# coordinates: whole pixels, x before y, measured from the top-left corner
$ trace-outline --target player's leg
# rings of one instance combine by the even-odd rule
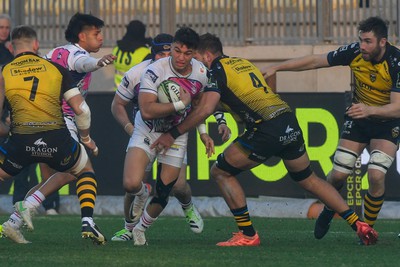
[[[10,215],[10,218],[1,225],[0,226],[0,237],[6,237],[17,243],[25,244],[30,242],[25,239],[20,229],[23,224],[23,220],[19,213],[15,211]],[[7,173],[1,168],[0,169],[0,181],[4,181],[13,177]]]
[[[201,233],[204,227],[204,223],[202,218],[196,207],[192,201],[192,193],[191,188],[186,179],[187,165],[187,154],[185,154],[184,162],[182,166],[177,180],[173,187],[172,191],[172,195],[174,195],[180,203],[182,208],[185,215],[186,220],[189,225],[191,230],[195,233]]]
[[[130,147],[126,153],[123,176],[123,182],[126,193],[124,199],[124,228],[113,235],[112,240],[115,241],[127,241],[133,239],[132,232],[133,228],[138,222],[143,211],[145,205],[150,194],[149,189],[143,182],[144,179],[148,171],[150,160],[146,152],[142,148],[136,147]]]
[[[339,144],[334,157],[333,168],[327,177],[327,181],[339,192],[344,185],[348,176],[352,173],[357,158],[365,147],[366,144],[356,142],[349,140],[344,139],[340,139]],[[316,221],[314,230],[314,234],[315,238],[320,239],[324,237],[329,230],[331,222],[335,214],[334,209],[328,205],[325,205],[322,211],[319,215]]]
[[[151,200],[146,206],[139,221],[134,228],[132,232],[133,233],[134,245],[140,246],[142,245],[146,245],[147,243],[144,232],[158,219],[158,217],[167,205],[170,193],[178,177],[183,158],[173,157],[167,156],[160,160],[160,155],[158,159],[160,164],[158,164],[157,176],[154,195]]]
[[[285,165],[288,170],[291,177],[294,180],[302,187],[313,194],[318,198],[326,205],[339,214],[344,219],[348,222],[352,229],[356,231],[358,235],[366,245],[375,244],[377,239],[378,234],[364,222],[360,221],[356,213],[347,205],[345,201],[339,193],[334,187],[324,180],[315,175],[315,173],[311,170],[308,156],[306,153],[296,159],[288,160],[284,160]]]
[[[167,204],[170,193],[179,175],[180,170],[182,166],[184,157],[186,152],[188,134],[184,134],[177,138],[174,143],[175,149],[170,149],[163,153],[157,155],[158,165],[157,175],[154,196],[145,208],[138,224],[133,228],[134,245],[145,245],[147,242],[144,233],[157,219],[160,214]],[[156,140],[161,134],[157,133],[150,136],[150,143]]]
[[[385,184],[385,176],[388,170],[392,164],[394,160],[397,150],[397,145],[390,141],[382,139],[372,139],[370,145],[370,159],[368,165],[368,177],[369,187],[367,192],[364,197],[364,218],[365,222],[372,227],[373,227],[377,219],[382,206],[384,202]]]
[[[258,246],[260,243],[260,239],[253,226],[248,208],[244,191],[235,176],[245,170],[248,170],[260,164],[249,159],[247,153],[240,147],[239,142],[234,142],[227,148],[225,150],[222,154],[218,155],[217,161],[211,168],[211,175],[215,180],[221,192],[224,199],[233,215],[237,225],[239,232],[235,233],[228,241],[217,243],[217,246]]]

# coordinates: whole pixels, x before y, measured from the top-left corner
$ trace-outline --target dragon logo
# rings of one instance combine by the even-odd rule
[[[37,146],[40,147],[40,146],[43,147],[47,147],[47,143],[46,143],[41,139],[43,138],[41,138],[37,140],[33,143]]]

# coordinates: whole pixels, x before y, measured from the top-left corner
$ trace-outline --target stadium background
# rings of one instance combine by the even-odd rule
[[[113,45],[124,33],[126,24],[133,19],[141,19],[147,26],[147,35],[153,36],[160,32],[174,33],[178,26],[191,26],[200,33],[210,32],[219,35],[224,44],[226,54],[248,58],[259,67],[306,54],[328,52],[341,44],[357,41],[356,27],[359,20],[372,15],[380,15],[389,21],[390,41],[397,42],[399,34],[398,16],[400,8],[399,1],[327,0],[286,0],[282,1],[242,0],[196,0],[190,1],[158,0],[117,0],[111,1],[67,0],[2,0],[0,4],[0,13],[9,13],[14,20],[14,25],[25,24],[33,26],[39,33],[42,55],[52,47],[65,43],[63,33],[70,16],[76,12],[90,12],[105,20],[104,37],[104,48],[94,56],[110,53]],[[297,73],[279,73],[276,82],[279,93],[294,109],[304,132],[313,169],[324,178],[332,166],[332,158],[339,136],[347,91],[351,90],[351,72],[346,66],[327,70],[320,70]],[[99,145],[101,153],[99,157],[92,160],[99,179],[99,196],[122,196],[122,173],[124,154],[128,138],[112,117],[110,107],[113,96],[113,68],[109,66],[94,73],[88,100],[93,116],[93,136]],[[291,181],[281,162],[273,159],[252,171],[241,174],[240,179],[248,195],[255,198],[263,196],[281,197],[299,200],[312,200],[313,196],[308,194]],[[190,138],[188,178],[195,197],[215,197],[220,195],[215,184],[209,177],[209,169],[215,158],[207,159],[196,135],[193,131]],[[362,190],[367,190],[365,175],[365,165],[361,165],[361,174],[351,180],[343,194],[351,204],[359,209]],[[399,173],[400,167],[396,159],[387,176],[386,200],[395,201],[400,200]],[[209,118],[208,127],[217,144],[217,152],[221,152],[224,146],[220,144],[214,122]],[[2,196],[11,194],[12,188],[11,183],[2,183],[0,189]],[[238,133],[242,128],[228,116],[228,123],[234,133]],[[62,194],[75,194],[75,189],[72,184],[61,190]],[[362,158],[363,164],[369,160],[367,151]]]

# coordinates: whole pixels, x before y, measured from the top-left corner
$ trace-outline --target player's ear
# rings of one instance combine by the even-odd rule
[[[382,48],[386,46],[387,40],[386,38],[381,38],[379,42],[380,47]]]
[[[82,31],[82,33],[81,31],[78,35],[79,40],[82,41],[86,41],[86,33]]]
[[[32,47],[34,52],[35,50],[36,54],[39,50],[39,42],[36,38],[33,42]]]

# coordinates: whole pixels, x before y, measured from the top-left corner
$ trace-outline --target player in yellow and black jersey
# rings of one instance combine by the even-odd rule
[[[286,61],[268,68],[264,70],[264,77],[270,77],[278,71],[297,71],[321,68],[340,65],[348,65],[355,75],[355,87],[353,93],[353,98],[351,106],[347,107],[342,134],[334,158],[333,169],[328,176],[328,180],[338,191],[342,188],[347,178],[352,171],[357,158],[368,145],[371,151],[370,160],[368,164],[368,174],[369,188],[367,193],[364,197],[364,219],[370,226],[374,225],[384,201],[385,185],[385,176],[388,169],[393,163],[398,146],[400,129],[400,50],[393,46],[387,41],[388,35],[387,23],[379,17],[371,17],[359,23],[359,41],[339,48],[326,54],[307,56]],[[326,206],[316,222],[314,234],[317,239],[321,238],[328,232],[330,223],[334,215],[333,211]]]
[[[11,133],[18,134],[31,134],[58,129],[65,128],[65,123],[60,110],[60,101],[64,93],[69,90],[72,81],[64,68],[47,60],[40,57],[32,52],[25,52],[20,54],[10,63],[4,66],[2,73],[5,82],[5,95],[11,108],[11,116],[12,120],[11,129]]]
[[[76,121],[83,144],[95,154],[98,150],[96,144],[90,137],[90,110],[78,89],[71,87],[72,81],[66,69],[37,56],[39,45],[36,32],[28,26],[18,26],[11,33],[15,59],[3,67],[0,77],[0,107],[7,99],[11,113],[11,126],[9,137],[0,146],[0,182],[8,179],[20,172],[23,168],[33,163],[45,163],[59,172],[54,175],[37,190],[27,197],[25,201],[15,203],[15,211],[8,220],[0,226],[0,235],[5,236],[18,243],[29,243],[22,234],[21,229],[25,221],[29,229],[33,229],[31,216],[47,196],[82,174],[93,170],[84,147],[73,138],[65,125],[62,114],[62,99],[66,100],[76,113]],[[91,239],[98,244],[105,244],[105,238],[93,223],[82,228],[82,237]],[[0,129],[4,129],[2,122]]]
[[[271,157],[276,156],[281,157],[292,179],[305,189],[312,193],[340,214],[363,239],[368,239],[372,245],[376,241],[377,233],[365,223],[360,221],[354,211],[350,209],[344,200],[336,190],[324,180],[317,177],[310,167],[310,162],[306,151],[302,132],[295,116],[287,104],[276,95],[267,84],[259,70],[247,60],[239,58],[231,58],[224,55],[221,42],[218,37],[210,34],[201,35],[196,58],[204,63],[210,69],[210,83],[201,96],[198,104],[182,123],[159,138],[151,147],[157,146],[168,149],[176,137],[192,128],[212,114],[220,102],[238,120],[243,121],[246,125],[246,131],[236,138],[231,145],[220,154],[211,169],[211,176],[215,178],[225,200],[235,218],[239,231],[228,241],[218,243],[217,246],[256,246],[260,244],[260,239],[252,224],[244,192],[235,176],[244,171],[249,170],[261,164]]]
[[[271,88],[266,83],[263,77],[257,67],[256,67],[246,59],[229,57],[222,55],[214,61],[211,67],[211,82],[215,83],[206,90],[217,90],[221,95],[221,103],[225,109],[229,111],[234,116],[236,120],[245,122],[248,128],[257,123],[270,120],[278,116],[283,113],[291,111],[290,107],[276,94],[272,92]]]

